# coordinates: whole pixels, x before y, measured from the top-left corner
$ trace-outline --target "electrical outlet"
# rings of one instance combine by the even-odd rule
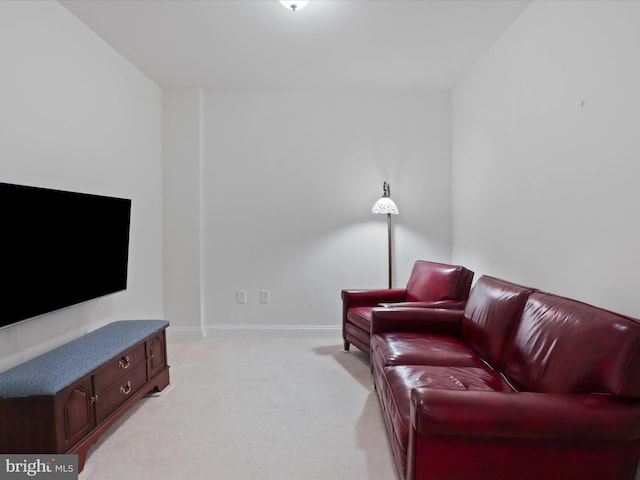
[[[260,303],[266,304],[270,303],[270,291],[268,290],[261,290],[260,293]]]
[[[236,302],[239,304],[246,304],[247,295],[247,291],[245,290],[237,290],[236,295]]]

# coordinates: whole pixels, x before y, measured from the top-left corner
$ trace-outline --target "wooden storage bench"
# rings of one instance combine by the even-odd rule
[[[77,454],[79,470],[83,469],[89,447],[119,418],[140,399],[152,391],[162,391],[169,383],[169,369],[166,351],[166,332],[169,322],[162,320],[133,320],[114,322],[0,374],[0,453],[17,453],[28,454],[53,453]]]

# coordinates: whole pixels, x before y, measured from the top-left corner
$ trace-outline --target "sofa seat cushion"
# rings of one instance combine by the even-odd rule
[[[371,325],[372,311],[373,307],[365,306],[361,307],[356,307],[350,308],[347,314],[347,321],[368,332],[370,331]]]
[[[408,332],[388,332],[374,335],[371,340],[372,363],[375,362],[379,367],[394,365],[423,365],[461,367],[474,367],[483,368],[487,365],[466,345],[459,339],[454,337],[435,334],[419,334]]]
[[[465,367],[452,367],[413,365],[385,366],[376,380],[379,397],[393,431],[394,439],[400,446],[403,451],[407,452],[410,424],[410,405],[411,389],[416,388],[427,388],[466,391],[487,391],[514,392],[513,388],[505,380],[499,372],[487,368]]]

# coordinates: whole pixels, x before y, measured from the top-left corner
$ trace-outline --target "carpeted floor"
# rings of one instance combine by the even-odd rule
[[[189,341],[168,339],[171,386],[160,394],[144,399],[102,437],[97,446],[92,448],[79,480],[122,480],[146,478],[157,480],[341,480],[392,480],[397,479],[366,357],[354,347],[351,353],[342,352],[340,339],[322,338],[268,338],[224,337]]]

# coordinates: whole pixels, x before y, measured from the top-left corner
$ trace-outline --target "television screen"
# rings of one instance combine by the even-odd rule
[[[33,317],[126,289],[127,283],[129,232],[131,200],[41,188],[0,183],[0,274],[2,289],[2,305],[0,309],[0,328]]]

